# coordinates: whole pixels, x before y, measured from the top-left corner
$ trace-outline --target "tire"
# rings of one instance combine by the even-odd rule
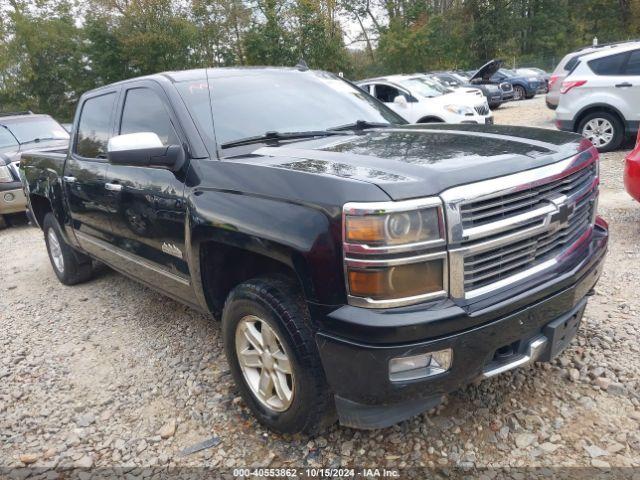
[[[523,100],[526,96],[526,92],[524,88],[520,85],[514,85],[513,88],[514,93],[514,97],[513,100],[516,101]]]
[[[0,215],[0,230],[4,229],[8,226],[6,221],[3,215]]]
[[[587,114],[580,122],[578,126],[577,132],[589,139],[600,152],[608,152],[618,149],[624,140],[625,133],[624,126],[620,119],[615,115],[605,111],[596,111]],[[605,134],[610,131],[610,136]],[[604,142],[609,138],[609,142]]]
[[[90,279],[92,275],[92,266],[90,257],[76,251],[66,243],[61,233],[60,226],[52,213],[47,213],[44,218],[43,227],[45,241],[51,264],[55,274],[62,283],[66,285],[72,285],[86,281]]]
[[[492,110],[496,110],[500,108],[502,104],[503,103],[492,103],[494,104],[489,104],[489,108]]]
[[[225,351],[231,372],[242,397],[260,423],[279,433],[316,435],[336,421],[335,405],[324,374],[305,302],[297,289],[287,281],[277,278],[255,278],[239,285],[229,294],[223,311],[222,324]],[[267,350],[277,352],[271,360],[265,358],[255,346],[256,342],[261,349],[265,343],[276,346]],[[270,395],[260,395],[258,386],[263,378],[267,379],[265,385]],[[243,368],[239,361],[239,348],[247,360]],[[274,380],[270,380],[275,375],[283,395],[281,399]],[[266,339],[269,327],[271,343]],[[290,360],[282,362],[283,355]],[[255,342],[248,341],[250,336]],[[273,332],[277,341],[273,341]],[[287,369],[291,374],[284,374]]]

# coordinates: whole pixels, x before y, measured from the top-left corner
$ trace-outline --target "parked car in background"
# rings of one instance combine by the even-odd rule
[[[246,405],[263,424],[280,433],[316,433],[335,421],[354,428],[384,428],[437,406],[445,394],[471,382],[538,361],[552,361],[575,337],[589,297],[601,273],[608,242],[607,223],[597,215],[598,153],[590,143],[574,134],[522,127],[471,125],[411,125],[380,102],[345,80],[326,72],[269,68],[230,68],[172,72],[127,80],[86,93],[79,99],[69,151],[26,154],[20,168],[32,213],[42,230],[53,272],[67,286],[91,279],[94,258],[221,321],[221,337],[231,374]],[[203,337],[202,352],[213,349]]]
[[[629,41],[605,44],[594,46],[587,46],[566,55],[562,58],[552,73],[549,82],[549,90],[546,97],[546,104],[548,108],[555,110],[558,105],[560,97],[560,91],[562,83],[566,77],[576,66],[581,56],[587,55],[594,52],[604,50],[631,43],[639,43],[638,40],[631,40]]]
[[[5,215],[25,212],[27,207],[18,172],[18,166],[23,153],[50,149],[60,147],[67,147],[69,135],[54,119],[47,115],[37,115],[30,112],[19,112],[17,113],[0,113],[0,228],[4,228],[6,224]]]
[[[61,126],[69,133],[70,133],[72,128],[72,124],[70,123],[61,123]]]
[[[548,73],[541,69],[533,67],[522,67],[514,70],[515,74],[519,76],[528,78],[533,77],[537,77],[539,81],[541,86],[538,90],[538,93],[546,93],[548,92],[550,76]]]
[[[361,88],[369,93],[411,123],[432,123],[436,122],[459,123],[492,124],[493,118],[491,111],[484,97],[476,91],[471,93],[454,91],[444,86],[439,82],[421,74],[412,75],[395,75],[362,80],[355,83]]]
[[[640,131],[639,129],[635,147],[627,156],[625,160],[624,179],[624,184],[627,192],[636,200],[640,202]]]
[[[522,76],[511,70],[505,68],[501,68],[492,76],[492,80],[496,82],[507,82],[512,85],[514,93],[514,100],[532,99],[537,93],[542,93],[545,88],[545,82],[537,75]]]
[[[640,125],[640,43],[628,43],[612,48],[602,49],[580,56],[575,66],[562,83],[560,91],[560,101],[556,111],[556,126],[562,130],[578,132],[590,140],[602,152],[616,150],[628,136],[636,133]]]
[[[469,77],[469,83],[475,86],[486,85],[497,85],[501,92],[503,102],[513,100],[514,98],[514,92],[513,85],[506,81],[498,81],[493,77],[502,65],[502,60],[491,60],[481,67],[477,71],[467,72],[463,73]]]
[[[486,98],[488,105],[492,110],[500,107],[503,102],[507,101],[503,96],[500,86],[493,84],[471,83],[468,77],[454,72],[434,72],[427,74],[430,76],[437,79],[447,86],[454,89],[467,88],[471,87],[479,89]]]

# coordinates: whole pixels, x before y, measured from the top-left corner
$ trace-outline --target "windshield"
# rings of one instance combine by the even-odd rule
[[[34,118],[25,117],[9,121],[3,124],[15,137],[21,144],[35,141],[36,140],[69,140],[69,135],[63,127],[50,117],[42,117],[38,116]]]
[[[206,136],[214,129],[217,142],[223,144],[250,137],[263,135],[267,132],[296,132],[325,130],[361,121],[385,124],[406,124],[403,119],[362,90],[329,73],[311,71],[251,69],[213,71],[209,79],[213,117],[209,109],[208,92],[205,81],[187,82],[176,85],[188,108]]]
[[[18,143],[14,136],[6,128],[0,127],[0,149],[6,149],[10,147],[18,147]]]
[[[428,98],[438,97],[450,92],[450,90],[439,82],[426,77],[414,77],[409,79],[403,80],[399,83],[409,89],[412,94],[417,94],[423,97]]]

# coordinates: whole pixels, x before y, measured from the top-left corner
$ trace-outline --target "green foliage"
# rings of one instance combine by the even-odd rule
[[[595,37],[604,42],[640,37],[640,0],[88,0],[5,0],[0,6],[0,110],[25,109],[50,113],[62,120],[70,120],[78,96],[87,89],[131,77],[160,71],[202,67],[244,65],[294,65],[301,57],[313,68],[345,73],[348,77],[355,78],[391,73],[451,69],[473,69],[492,58],[503,58],[509,66],[529,65],[551,69],[563,55],[579,46],[590,44]],[[359,49],[346,48],[355,42]]]

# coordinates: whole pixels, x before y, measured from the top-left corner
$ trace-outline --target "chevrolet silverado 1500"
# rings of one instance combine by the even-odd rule
[[[554,358],[575,336],[588,298],[598,280],[607,245],[608,228],[596,212],[599,178],[597,150],[573,133],[517,127],[432,124],[411,126],[363,90],[332,74],[305,69],[235,68],[171,72],[124,81],[85,93],[79,101],[68,150],[23,154],[20,169],[32,215],[42,229],[54,272],[68,286],[91,278],[93,259],[221,320],[225,348],[232,375],[245,402],[261,422],[279,432],[314,432],[338,418],[342,424],[362,428],[385,427],[435,406],[446,393],[479,378],[489,378],[513,368]]]

